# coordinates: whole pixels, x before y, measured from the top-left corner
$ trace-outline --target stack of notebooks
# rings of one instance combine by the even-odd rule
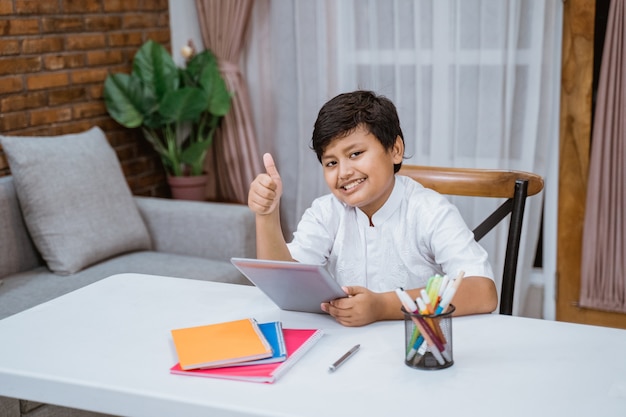
[[[174,374],[258,382],[272,383],[288,370],[295,362],[319,340],[323,333],[321,329],[284,329],[279,321],[258,324],[252,317],[239,320],[217,323],[201,326],[176,329],[171,331],[179,362],[169,370]]]

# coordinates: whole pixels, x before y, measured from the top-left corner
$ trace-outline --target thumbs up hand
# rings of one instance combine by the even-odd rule
[[[248,206],[254,212],[260,215],[268,215],[275,212],[279,204],[280,198],[282,195],[282,181],[274,162],[273,158],[270,153],[263,154],[263,160],[266,172],[259,174],[251,184],[248,199]]]

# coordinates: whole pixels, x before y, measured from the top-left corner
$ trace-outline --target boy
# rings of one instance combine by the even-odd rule
[[[322,165],[324,177],[331,193],[316,199],[302,217],[292,242],[287,244],[283,236],[279,214],[279,204],[282,193],[281,179],[270,153],[263,156],[266,173],[261,174],[251,183],[248,205],[256,214],[257,254],[258,259],[286,260],[325,265],[350,296],[322,304],[321,308],[344,326],[360,326],[381,320],[402,319],[401,304],[394,290],[402,286],[414,299],[433,274],[448,274],[452,279],[464,270],[465,277],[453,300],[457,315],[493,312],[497,305],[497,294],[486,252],[475,240],[455,207],[439,194],[422,186],[410,178],[396,175],[404,157],[404,140],[395,106],[387,99],[368,91],[355,91],[339,95],[326,103],[321,109],[314,127],[312,147]]]

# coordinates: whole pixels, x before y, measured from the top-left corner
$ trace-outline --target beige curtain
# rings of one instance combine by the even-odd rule
[[[626,45],[625,28],[625,15],[626,9],[623,1],[612,1],[610,5],[607,28],[601,66],[594,119],[583,238],[580,305],[584,307],[626,313],[626,145],[626,129],[624,125],[626,118],[626,78],[624,78]]]
[[[224,118],[205,163],[205,167],[211,182],[207,189],[207,197],[212,200],[246,203],[249,184],[262,169],[255,134],[253,128],[253,120],[248,89],[239,67],[240,58],[253,5],[253,0],[196,0],[196,6],[204,47],[211,50],[219,60],[220,69],[229,89],[233,94],[232,109]]]

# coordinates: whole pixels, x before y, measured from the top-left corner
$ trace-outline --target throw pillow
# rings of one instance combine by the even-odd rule
[[[7,158],[26,225],[34,242],[51,271],[60,274],[72,274],[90,265],[119,254],[132,251],[149,249],[151,244],[147,229],[138,211],[116,155],[101,129],[95,127],[83,133],[49,137],[12,137],[0,136],[0,141]]]

